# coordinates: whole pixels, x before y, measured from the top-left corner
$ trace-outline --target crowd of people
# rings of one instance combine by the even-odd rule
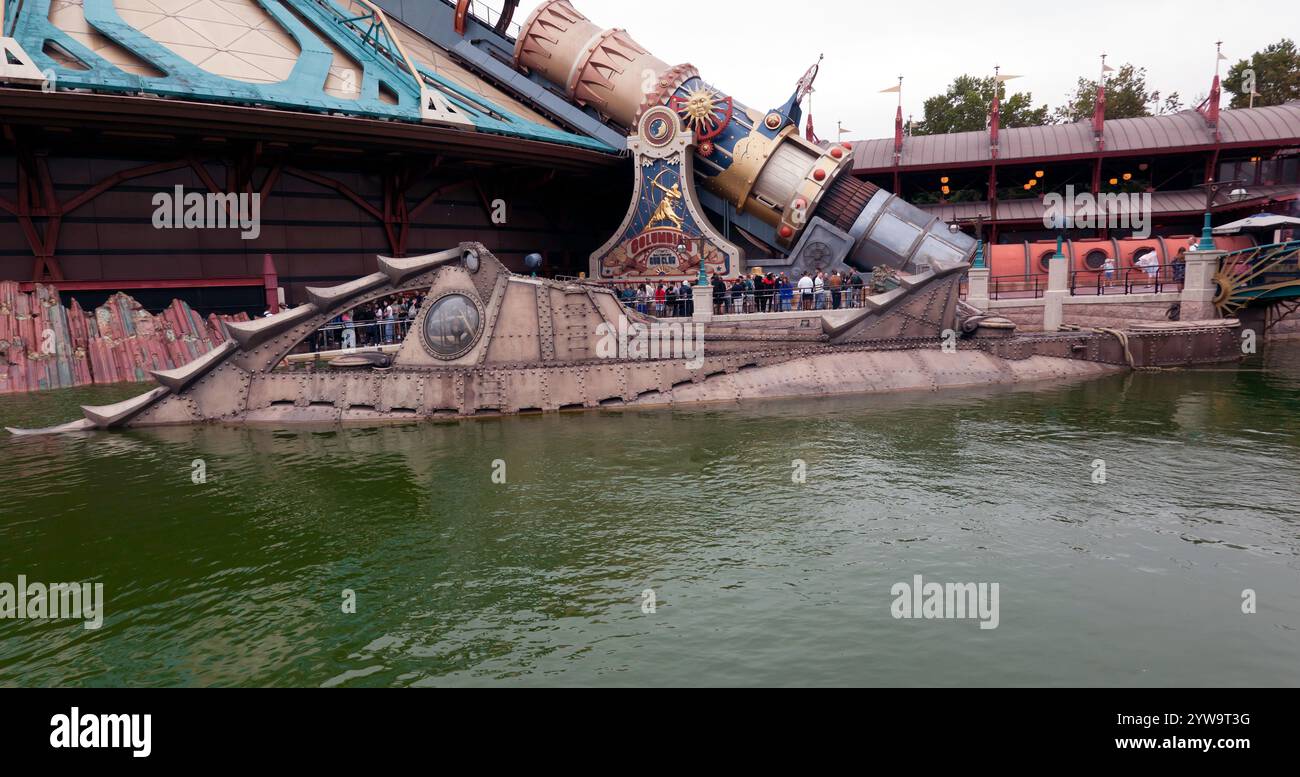
[[[860,307],[865,296],[887,290],[898,282],[888,268],[882,267],[874,271],[868,280],[854,270],[843,270],[803,272],[793,278],[785,273],[755,273],[728,280],[716,272],[710,280],[712,301],[715,314],[781,312],[799,310],[830,310],[843,308]],[[622,287],[620,297],[626,306],[638,312],[663,317],[686,317],[693,314],[693,283],[685,280],[678,281],[639,283]]]
[[[800,310],[826,310],[860,307],[864,296],[887,290],[898,283],[890,268],[880,267],[865,279],[856,271],[844,270],[804,272],[793,278],[785,273],[756,273],[727,280],[716,272],[710,280],[712,302],[715,314],[780,312]],[[378,346],[401,343],[419,312],[422,294],[405,292],[367,303],[336,316],[318,331],[313,344],[316,351]],[[631,310],[659,317],[690,317],[694,312],[693,283],[685,281],[648,282],[622,286],[619,292],[620,300]]]
[[[361,305],[334,318],[317,332],[316,350],[326,350],[376,346],[400,343],[404,338],[411,323],[417,315],[421,301],[421,295],[415,292],[404,292]]]

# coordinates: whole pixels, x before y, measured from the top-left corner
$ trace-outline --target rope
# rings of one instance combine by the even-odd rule
[[[1127,333],[1121,330],[1103,327],[1084,327],[1074,324],[1062,323],[1059,328],[1063,331],[1085,331],[1100,334],[1106,334],[1114,336],[1119,342],[1123,350],[1125,359],[1131,370],[1152,372],[1171,371],[1179,368],[1174,368],[1155,366],[1137,366],[1131,350]]]

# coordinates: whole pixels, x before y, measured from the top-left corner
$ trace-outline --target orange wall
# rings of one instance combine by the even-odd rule
[[[1114,258],[1117,244],[1119,258],[1115,263],[1116,270],[1121,270],[1133,267],[1133,258],[1149,249],[1155,249],[1161,264],[1167,264],[1179,257],[1193,239],[1192,235],[1159,238],[1110,240],[1105,239],[1066,240],[1063,250],[1069,260],[1070,271],[1087,271],[1091,269],[1085,263],[1084,258],[1093,251],[1101,251],[1108,257]],[[991,276],[1034,275],[1046,276],[1046,271],[1040,262],[1041,257],[1055,254],[1056,241],[1036,241],[1028,243],[985,245],[985,255]],[[1248,236],[1215,237],[1216,248],[1231,251],[1255,245],[1254,240]]]

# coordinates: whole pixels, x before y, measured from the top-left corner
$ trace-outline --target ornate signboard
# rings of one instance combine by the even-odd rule
[[[627,140],[635,162],[635,196],[617,233],[591,256],[591,277],[608,280],[696,279],[701,263],[709,275],[716,271],[732,278],[740,272],[741,250],[720,236],[703,215],[696,198],[692,166],[695,133],[686,128],[683,115],[706,133],[730,121],[730,104],[701,99],[698,105],[681,105],[680,112],[666,106],[651,107],[640,117],[637,132]]]

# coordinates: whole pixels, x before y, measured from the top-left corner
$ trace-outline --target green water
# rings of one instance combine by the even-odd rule
[[[436,685],[547,684],[1300,685],[1300,347],[1277,347],[1242,369],[1119,376],[1091,382],[996,391],[800,400],[697,409],[580,413],[366,429],[250,430],[211,427],[0,440],[0,581],[103,582],[107,616],[97,632],[72,621],[0,620],[0,685]],[[898,620],[890,615],[891,587],[918,574],[937,582],[998,582],[999,628],[982,631],[973,620]],[[43,425],[76,417],[75,405],[137,394],[137,386],[0,399],[0,425]],[[1256,592],[1258,612],[1242,613],[1242,590]],[[793,459],[806,461],[807,482],[792,483]],[[342,612],[343,589],[356,592],[356,613]],[[207,483],[191,482],[194,460],[206,464]],[[1107,463],[1106,483],[1091,479],[1097,458]],[[491,481],[497,459],[505,461],[505,484]],[[645,589],[655,592],[655,612],[642,612]]]

